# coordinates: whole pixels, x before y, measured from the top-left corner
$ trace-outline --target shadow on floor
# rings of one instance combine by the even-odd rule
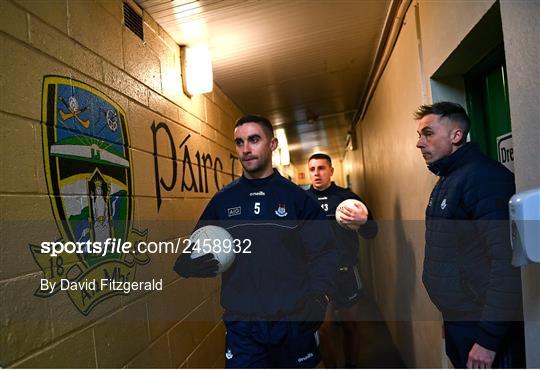
[[[405,365],[399,353],[392,340],[391,336],[383,319],[375,303],[370,298],[366,297],[360,301],[360,314],[359,329],[360,343],[357,354],[357,359],[356,363],[359,368],[405,368]],[[343,341],[342,330],[338,321],[332,325],[332,335],[338,348],[342,348]],[[344,359],[342,355],[336,361],[339,366],[344,366]]]

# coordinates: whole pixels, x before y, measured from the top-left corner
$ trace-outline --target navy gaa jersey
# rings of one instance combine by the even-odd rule
[[[207,206],[196,228],[211,224],[226,228],[243,249],[235,258],[233,265],[222,275],[221,302],[227,314],[248,318],[283,318],[296,312],[304,306],[306,298],[311,294],[331,294],[333,290],[333,278],[338,264],[338,253],[332,245],[334,236],[331,226],[325,221],[325,214],[316,201],[302,189],[283,177],[275,170],[271,176],[261,179],[248,179],[242,176],[216,193]],[[244,250],[249,243],[249,250]]]
[[[335,215],[337,207],[341,202],[347,199],[355,199],[365,203],[358,195],[347,189],[337,186],[333,181],[328,188],[322,191],[318,191],[312,186],[307,190],[319,203],[321,207],[326,213],[327,219],[331,221],[336,237],[336,245],[340,251],[340,255],[339,262],[340,266],[352,266],[358,264],[358,249],[359,245],[357,235],[357,233],[364,238],[369,239],[374,238],[378,231],[378,227],[376,223],[373,219],[372,211],[368,208],[368,221],[356,231],[348,230],[341,227],[335,219]]]

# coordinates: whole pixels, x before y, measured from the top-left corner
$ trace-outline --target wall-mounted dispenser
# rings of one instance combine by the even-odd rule
[[[509,202],[511,241],[513,252],[512,264],[515,266],[522,266],[531,263],[540,263],[540,188],[538,188],[514,194]]]

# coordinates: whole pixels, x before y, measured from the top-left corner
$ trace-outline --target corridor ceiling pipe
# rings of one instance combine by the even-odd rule
[[[358,122],[362,120],[380,79],[390,58],[400,32],[403,25],[404,19],[408,9],[413,0],[393,0],[390,6],[381,37],[377,50],[377,54],[373,64],[365,91],[359,103],[359,108],[352,122],[352,130],[354,130]]]

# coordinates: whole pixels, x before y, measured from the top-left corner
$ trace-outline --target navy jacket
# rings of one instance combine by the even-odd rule
[[[482,331],[476,342],[488,349],[497,350],[508,328],[508,321],[521,319],[521,289],[520,270],[511,265],[512,252],[510,242],[508,201],[515,191],[513,174],[502,165],[482,154],[476,144],[467,143],[451,155],[428,166],[431,171],[440,177],[431,194],[426,211],[426,240],[423,281],[430,298],[442,313],[445,320],[478,321]]]
[[[335,246],[337,247],[340,253],[339,266],[355,266],[358,262],[358,249],[359,245],[357,236],[358,234],[364,238],[369,239],[376,237],[378,229],[377,223],[373,219],[372,211],[368,208],[369,213],[367,222],[356,231],[348,230],[341,227],[335,219],[335,213],[338,205],[346,199],[355,199],[365,203],[360,197],[348,189],[337,186],[333,181],[328,188],[322,191],[317,190],[311,186],[308,191],[319,203],[322,208],[326,213],[327,219],[331,222],[336,238]]]
[[[227,229],[236,240],[250,240],[250,253],[236,253],[235,263],[222,275],[221,302],[226,311],[225,319],[246,319],[253,318],[275,320],[286,318],[293,318],[295,313],[302,309],[311,293],[319,296],[333,293],[333,276],[337,267],[337,253],[332,247],[334,236],[331,228],[325,220],[325,214],[318,204],[302,189],[275,172],[267,178],[250,180],[242,176],[219,191],[211,200],[202,215],[197,227],[209,224],[221,226]]]

